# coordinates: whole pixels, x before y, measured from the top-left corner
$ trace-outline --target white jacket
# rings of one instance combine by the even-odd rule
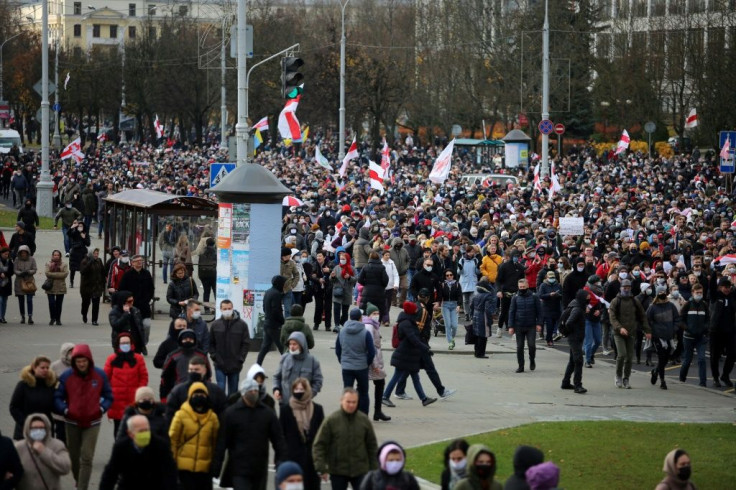
[[[399,282],[400,280],[397,268],[393,260],[390,259],[387,261],[380,260],[385,269],[389,279],[387,284],[386,289],[397,289],[399,286]]]

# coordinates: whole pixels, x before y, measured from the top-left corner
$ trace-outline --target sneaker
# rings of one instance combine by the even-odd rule
[[[522,367],[520,367],[514,372],[518,373],[522,373],[524,372],[524,368]]]
[[[69,258],[67,257],[69,257],[69,252],[66,252],[65,257]]]
[[[586,362],[585,365],[586,368],[592,368],[592,364],[590,362]]]
[[[650,382],[653,385],[655,385],[657,380],[658,374],[656,369],[652,369],[650,372],[651,375]]]
[[[729,377],[721,376],[720,381],[721,379],[722,384],[727,387],[730,388],[734,386],[732,382]]]
[[[620,376],[616,376],[615,379],[615,384],[617,388],[623,388],[623,382],[621,377]]]
[[[427,406],[437,401],[437,399],[435,398],[424,398],[426,399],[422,400],[422,405],[426,407]]]
[[[457,390],[455,389],[451,389],[445,388],[443,393],[439,396],[443,399],[446,399],[450,397],[455,394]]]
[[[623,381],[623,387],[626,389],[631,389],[631,384],[630,386],[629,380],[628,378],[624,378]]]
[[[574,393],[579,394],[583,394],[587,393],[588,390],[581,386],[574,388]]]
[[[403,394],[396,394],[396,398],[403,400],[413,400],[413,397],[405,393],[401,393]]]
[[[496,337],[498,338],[502,338],[503,334],[503,330],[502,328],[498,328],[497,330]]]
[[[382,398],[382,404],[385,406],[393,408],[395,405],[390,399],[386,398]]]
[[[668,389],[667,385],[665,381],[662,381],[660,385],[660,388],[664,390],[666,390]]]
[[[554,340],[555,342],[560,340],[564,337],[559,333],[556,333],[553,338],[553,342]]]
[[[455,344],[454,339],[453,341],[449,343],[448,349],[451,350],[453,350],[455,346]]]
[[[575,386],[568,382],[569,383],[564,383],[561,385],[561,389],[566,390],[573,390]]]
[[[602,353],[602,354],[608,356],[606,355],[610,355],[611,351],[609,350],[604,348],[603,352]]]
[[[339,325],[337,325],[331,330],[335,333],[339,333],[341,326]]]

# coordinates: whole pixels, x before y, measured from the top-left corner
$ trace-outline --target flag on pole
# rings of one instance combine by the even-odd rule
[[[306,126],[303,131],[302,134],[302,138],[303,140],[307,140],[308,138],[310,129],[309,126]]]
[[[533,189],[541,193],[542,189],[540,179],[540,164],[538,161],[534,168]]]
[[[436,159],[432,170],[429,175],[429,180],[435,183],[442,184],[448,177],[451,166],[452,153],[454,148],[455,138],[445,148]]]
[[[65,78],[64,83],[64,88],[66,91],[68,83],[70,80],[70,72],[68,72]]]
[[[615,154],[618,155],[624,152],[629,147],[630,139],[628,132],[624,129],[619,142],[618,141],[617,148]]]
[[[81,138],[77,138],[66,146],[64,150],[60,153],[61,160],[69,158],[74,158],[78,163],[82,161],[85,156],[81,148]]]
[[[315,156],[314,158],[317,163],[324,168],[328,170],[332,170],[332,167],[326,157],[323,156],[320,150],[319,145],[317,145],[315,149]]]
[[[103,132],[97,136],[97,140],[101,142],[107,141],[108,139],[107,133],[105,132]]]
[[[156,131],[157,139],[159,139],[163,137],[163,127],[160,121],[159,120],[158,115],[156,115],[154,123],[155,131]]]
[[[352,160],[359,157],[356,138],[354,136],[354,139],[350,146],[348,151],[343,160],[339,172],[340,177],[344,177],[347,169],[348,163]]]
[[[263,138],[259,129],[256,129],[256,130],[254,134],[254,156],[256,153],[256,151],[258,147],[260,147],[263,141]]]
[[[720,157],[727,160],[731,158],[730,151],[731,146],[730,143],[730,137],[727,137],[727,138],[722,149],[721,148]]]
[[[388,179],[389,177],[393,185],[394,181],[394,176],[390,170],[390,150],[384,137],[383,143],[383,147],[381,153],[381,166],[384,170],[384,179]]]
[[[696,110],[695,108],[692,108],[686,119],[684,128],[686,129],[690,129],[695,128],[698,124],[698,119],[697,115]]]
[[[301,95],[294,99],[287,100],[284,107],[279,116],[278,125],[279,132],[284,140],[288,139],[293,142],[297,143],[302,141],[301,127],[295,113],[297,109]]]
[[[369,160],[369,170],[370,184],[372,189],[380,190],[382,196],[384,192],[383,182],[384,176],[384,169],[379,165],[375,162]]]
[[[269,125],[268,116],[265,116],[254,125],[252,129],[257,130],[263,131],[267,131],[269,129]]]
[[[558,178],[556,174],[555,165],[554,161],[551,164],[551,183],[549,193],[549,200],[551,201],[553,198],[555,193],[561,191],[561,186]]]

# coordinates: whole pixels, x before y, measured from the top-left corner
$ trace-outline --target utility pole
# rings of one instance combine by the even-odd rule
[[[342,15],[341,32],[341,44],[340,67],[340,97],[339,120],[339,138],[338,157],[341,161],[345,155],[345,71],[346,44],[345,25],[345,9],[350,0],[345,0],[344,4],[341,2]]]
[[[550,69],[549,48],[549,30],[548,7],[548,0],[545,0],[545,13],[543,29],[543,61],[542,74],[543,78],[542,111],[542,119],[545,120],[549,119],[549,73]],[[549,134],[542,134],[542,160],[541,177],[549,176]]]
[[[59,96],[60,89],[59,88],[58,70],[59,64],[59,41],[57,38],[54,43],[55,49],[55,77],[54,82],[56,89],[54,95],[55,106],[60,107]],[[61,139],[59,129],[60,110],[56,110],[55,113],[54,124],[53,147],[58,150],[61,146]]]
[[[236,126],[237,150],[236,166],[248,164],[247,145],[248,128],[247,113],[247,101],[248,95],[247,74],[246,65],[247,61],[246,44],[246,19],[247,9],[246,0],[238,0],[237,9],[237,88],[238,92],[237,101],[238,109],[238,120]]]
[[[226,131],[227,119],[226,90],[226,17],[223,16],[222,27],[221,65],[221,139],[220,148],[227,148],[227,135]]]
[[[41,124],[42,164],[40,180],[37,186],[37,198],[36,209],[39,216],[49,217],[53,217],[52,194],[53,184],[51,180],[49,169],[49,107],[48,52],[48,37],[49,33],[48,16],[48,0],[42,0],[42,93],[41,110],[42,116]]]

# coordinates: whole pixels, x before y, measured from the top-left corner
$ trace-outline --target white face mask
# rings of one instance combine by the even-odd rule
[[[299,349],[289,349],[289,353],[292,355],[297,355],[301,353],[301,350]]]
[[[120,259],[123,264],[125,264],[129,263],[129,258],[127,257],[123,257]]]
[[[624,278],[625,280],[628,276],[628,273],[626,272],[620,272],[619,274],[619,278],[623,280]]]
[[[398,473],[402,470],[404,463],[401,461],[389,461],[385,463],[386,468],[386,472],[390,474],[390,475],[394,475]]]
[[[233,310],[231,309],[227,309],[229,310],[222,310],[221,313],[223,318],[228,319],[232,317],[233,315]]]
[[[429,272],[433,271],[432,270],[432,266],[424,266],[424,269]]]
[[[46,435],[46,429],[42,428],[33,428],[29,430],[29,438],[34,441],[42,441],[45,439]]]
[[[467,460],[468,459],[464,458],[458,461],[454,461],[450,460],[449,463],[450,467],[456,471],[465,469],[467,465]]]
[[[376,315],[371,315],[370,318],[375,322],[379,322],[380,318],[380,315],[378,314],[374,314]]]
[[[191,315],[192,319],[199,319],[201,316],[201,311],[193,311]]]
[[[340,259],[340,263],[341,265],[345,265],[347,261],[345,260],[347,259]]]
[[[304,489],[303,482],[291,482],[289,483],[285,483],[284,488],[286,490],[302,490]]]
[[[577,271],[579,272],[583,272],[585,268],[584,266],[577,266]]]
[[[130,352],[131,350],[131,344],[120,344],[120,348],[121,352],[126,353]]]

